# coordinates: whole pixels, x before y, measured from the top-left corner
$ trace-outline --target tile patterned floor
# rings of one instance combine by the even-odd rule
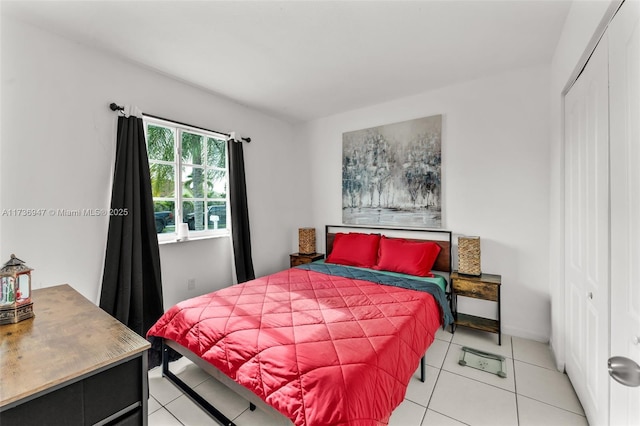
[[[581,406],[566,375],[556,371],[548,345],[529,340],[502,335],[503,346],[498,346],[496,335],[459,328],[454,335],[441,329],[427,353],[427,379],[425,383],[420,382],[417,371],[408,387],[405,399],[391,415],[390,426],[455,425],[571,426],[588,424]],[[149,372],[150,397],[149,402],[149,426],[196,426],[217,425],[214,421],[173,385],[161,376],[161,371],[157,368]],[[258,410],[252,412],[248,410],[248,402],[236,395],[188,361],[182,359],[171,365],[172,370],[221,410],[239,426],[260,426],[273,424],[272,419]],[[468,367],[459,366],[458,361],[462,345],[494,353],[507,357],[507,379]]]

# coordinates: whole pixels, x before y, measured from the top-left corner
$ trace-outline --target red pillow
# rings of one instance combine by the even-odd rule
[[[331,252],[326,259],[326,263],[331,263],[351,266],[371,268],[376,264],[378,253],[378,249],[380,238],[380,234],[347,233],[337,233],[334,238],[333,247]]]
[[[388,238],[383,236],[380,241],[378,262],[372,269],[403,273],[423,277],[433,277],[433,274],[430,272],[441,249],[439,245],[433,242],[423,242],[411,241],[399,238]]]

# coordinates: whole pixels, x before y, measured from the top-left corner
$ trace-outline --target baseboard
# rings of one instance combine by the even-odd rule
[[[524,329],[513,327],[506,326],[502,325],[502,333],[508,335],[536,341],[544,343],[549,343],[549,336],[546,334],[535,333],[528,329]]]

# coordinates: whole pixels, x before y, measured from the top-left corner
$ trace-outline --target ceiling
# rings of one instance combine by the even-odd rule
[[[514,69],[550,63],[571,3],[567,0],[436,1],[172,1],[1,1],[2,13],[82,43],[111,53],[198,87],[291,122],[300,122],[416,94],[459,82]]]

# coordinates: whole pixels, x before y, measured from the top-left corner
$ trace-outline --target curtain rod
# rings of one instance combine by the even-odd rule
[[[143,113],[143,115],[148,117],[170,122],[176,123],[182,125],[197,129],[220,134],[228,137],[234,140],[236,140],[231,136],[235,136],[234,135],[224,132],[208,129],[202,127],[196,126],[189,124],[168,119],[158,116]],[[115,103],[110,103],[109,108],[113,111],[123,111],[124,107],[120,106]],[[247,142],[247,143],[251,142],[251,137],[241,137],[242,141]]]

